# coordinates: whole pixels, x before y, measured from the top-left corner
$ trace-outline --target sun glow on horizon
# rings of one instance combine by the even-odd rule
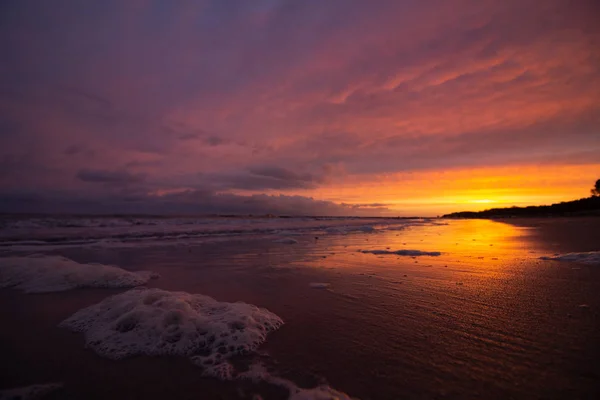
[[[600,164],[590,165],[552,165],[542,166],[532,165],[436,170],[406,173],[381,175],[372,175],[355,178],[347,177],[343,183],[334,183],[310,193],[315,198],[339,203],[356,204],[379,204],[388,207],[386,213],[392,215],[411,215],[432,216],[461,211],[481,211],[486,209],[519,206],[544,205],[588,197],[590,188],[595,180]]]
[[[484,204],[496,203],[496,200],[486,199],[472,199],[474,200],[470,200],[469,203]]]

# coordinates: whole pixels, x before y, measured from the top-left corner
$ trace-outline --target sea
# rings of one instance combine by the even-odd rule
[[[0,218],[0,399],[247,399],[251,400],[542,399],[598,399],[600,393],[600,218],[470,219],[412,218],[120,216],[7,215]]]

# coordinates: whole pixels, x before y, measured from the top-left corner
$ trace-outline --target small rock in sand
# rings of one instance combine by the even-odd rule
[[[308,285],[312,288],[322,289],[330,287],[330,284],[328,283],[317,282],[313,282]]]

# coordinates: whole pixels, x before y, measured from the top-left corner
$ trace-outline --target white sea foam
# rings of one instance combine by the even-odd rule
[[[235,303],[219,302],[207,296],[182,292],[173,292],[157,289],[136,288],[120,294],[109,297],[101,302],[79,311],[59,325],[85,334],[86,345],[100,355],[112,359],[120,359],[135,355],[177,355],[190,357],[193,362],[199,365],[212,368],[234,355],[252,352],[265,341],[268,333],[279,328],[284,323],[278,316],[265,309],[241,302]],[[214,374],[218,374],[224,372],[220,370]]]
[[[9,218],[0,221],[0,251],[31,251],[70,247],[125,247],[149,245],[176,245],[184,241],[196,241],[211,237],[247,236],[265,234],[276,234],[280,236],[289,236],[321,233],[344,234],[354,232],[371,232],[412,225],[428,225],[426,220],[407,220],[372,218],[325,218],[305,217],[283,218],[223,218],[219,217],[197,218],[162,218],[140,217],[94,218],[70,217],[22,217]]]
[[[237,374],[237,379],[249,379],[256,383],[263,382],[285,388],[289,391],[289,395],[288,400],[353,400],[353,398],[326,385],[320,385],[314,388],[306,389],[298,387],[295,383],[287,379],[275,376],[269,373],[263,364],[256,363],[251,365],[250,369],[243,373]]]
[[[5,390],[0,391],[0,400],[34,400],[41,399],[48,394],[57,390],[61,388],[64,385],[60,383],[53,383],[49,384],[37,384],[25,387],[16,388]]]
[[[404,250],[397,250],[393,251],[389,250],[359,250],[363,253],[367,253],[379,255],[391,254],[403,256],[439,256],[443,253],[435,251],[430,252],[418,250],[402,249]]]
[[[297,244],[298,242],[298,241],[292,238],[282,238],[278,239],[272,241],[275,243],[286,244]]]
[[[215,364],[206,364],[202,365],[203,367],[202,375],[208,377],[216,378],[220,380],[225,381],[233,380],[235,373],[235,369],[233,365],[226,361],[221,361]]]
[[[310,389],[304,389],[296,387],[292,390],[290,390],[290,395],[289,400],[352,400],[352,398],[347,395],[332,388],[326,385],[321,385],[317,387]]]
[[[114,266],[99,264],[82,264],[61,256],[48,256],[38,255],[26,257],[10,257],[0,258],[0,287],[12,287],[23,290],[27,293],[35,293],[56,292],[85,287],[114,288],[133,287],[145,284],[151,279],[159,276],[149,271],[142,271],[130,272]]]
[[[556,255],[551,257],[540,257],[540,259],[547,260],[551,260],[573,262],[585,264],[600,264],[600,251],[595,251],[593,252],[569,253]]]

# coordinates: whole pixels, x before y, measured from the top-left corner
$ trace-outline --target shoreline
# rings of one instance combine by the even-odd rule
[[[219,301],[241,301],[267,309],[284,319],[285,325],[270,335],[254,357],[276,368],[275,373],[303,387],[312,387],[324,378],[331,387],[361,399],[431,398],[436,397],[458,398],[484,396],[491,399],[517,398],[592,398],[599,393],[595,380],[600,377],[599,350],[594,341],[600,319],[600,268],[538,259],[556,249],[555,240],[564,251],[582,251],[592,244],[590,232],[597,232],[600,220],[590,220],[585,229],[576,221],[556,225],[528,220],[514,224],[483,221],[451,221],[450,225],[414,226],[401,231],[322,236],[318,241],[311,236],[295,236],[296,244],[273,243],[271,239],[220,242],[186,247],[76,248],[51,251],[79,262],[113,264],[131,270],[155,270],[162,278],[148,282],[149,287],[207,295]],[[258,392],[264,400],[287,399],[281,388],[247,382],[224,382],[201,376],[201,369],[183,357],[134,357],[119,361],[105,360],[84,347],[83,335],[57,327],[60,322],[76,311],[125,289],[84,289],[48,294],[24,294],[7,288],[0,290],[0,312],[4,316],[0,337],[0,389],[62,381],[66,386],[46,399],[127,399],[198,398],[220,400],[249,399]],[[441,256],[407,256],[363,253],[358,250],[387,248],[441,251]]]

